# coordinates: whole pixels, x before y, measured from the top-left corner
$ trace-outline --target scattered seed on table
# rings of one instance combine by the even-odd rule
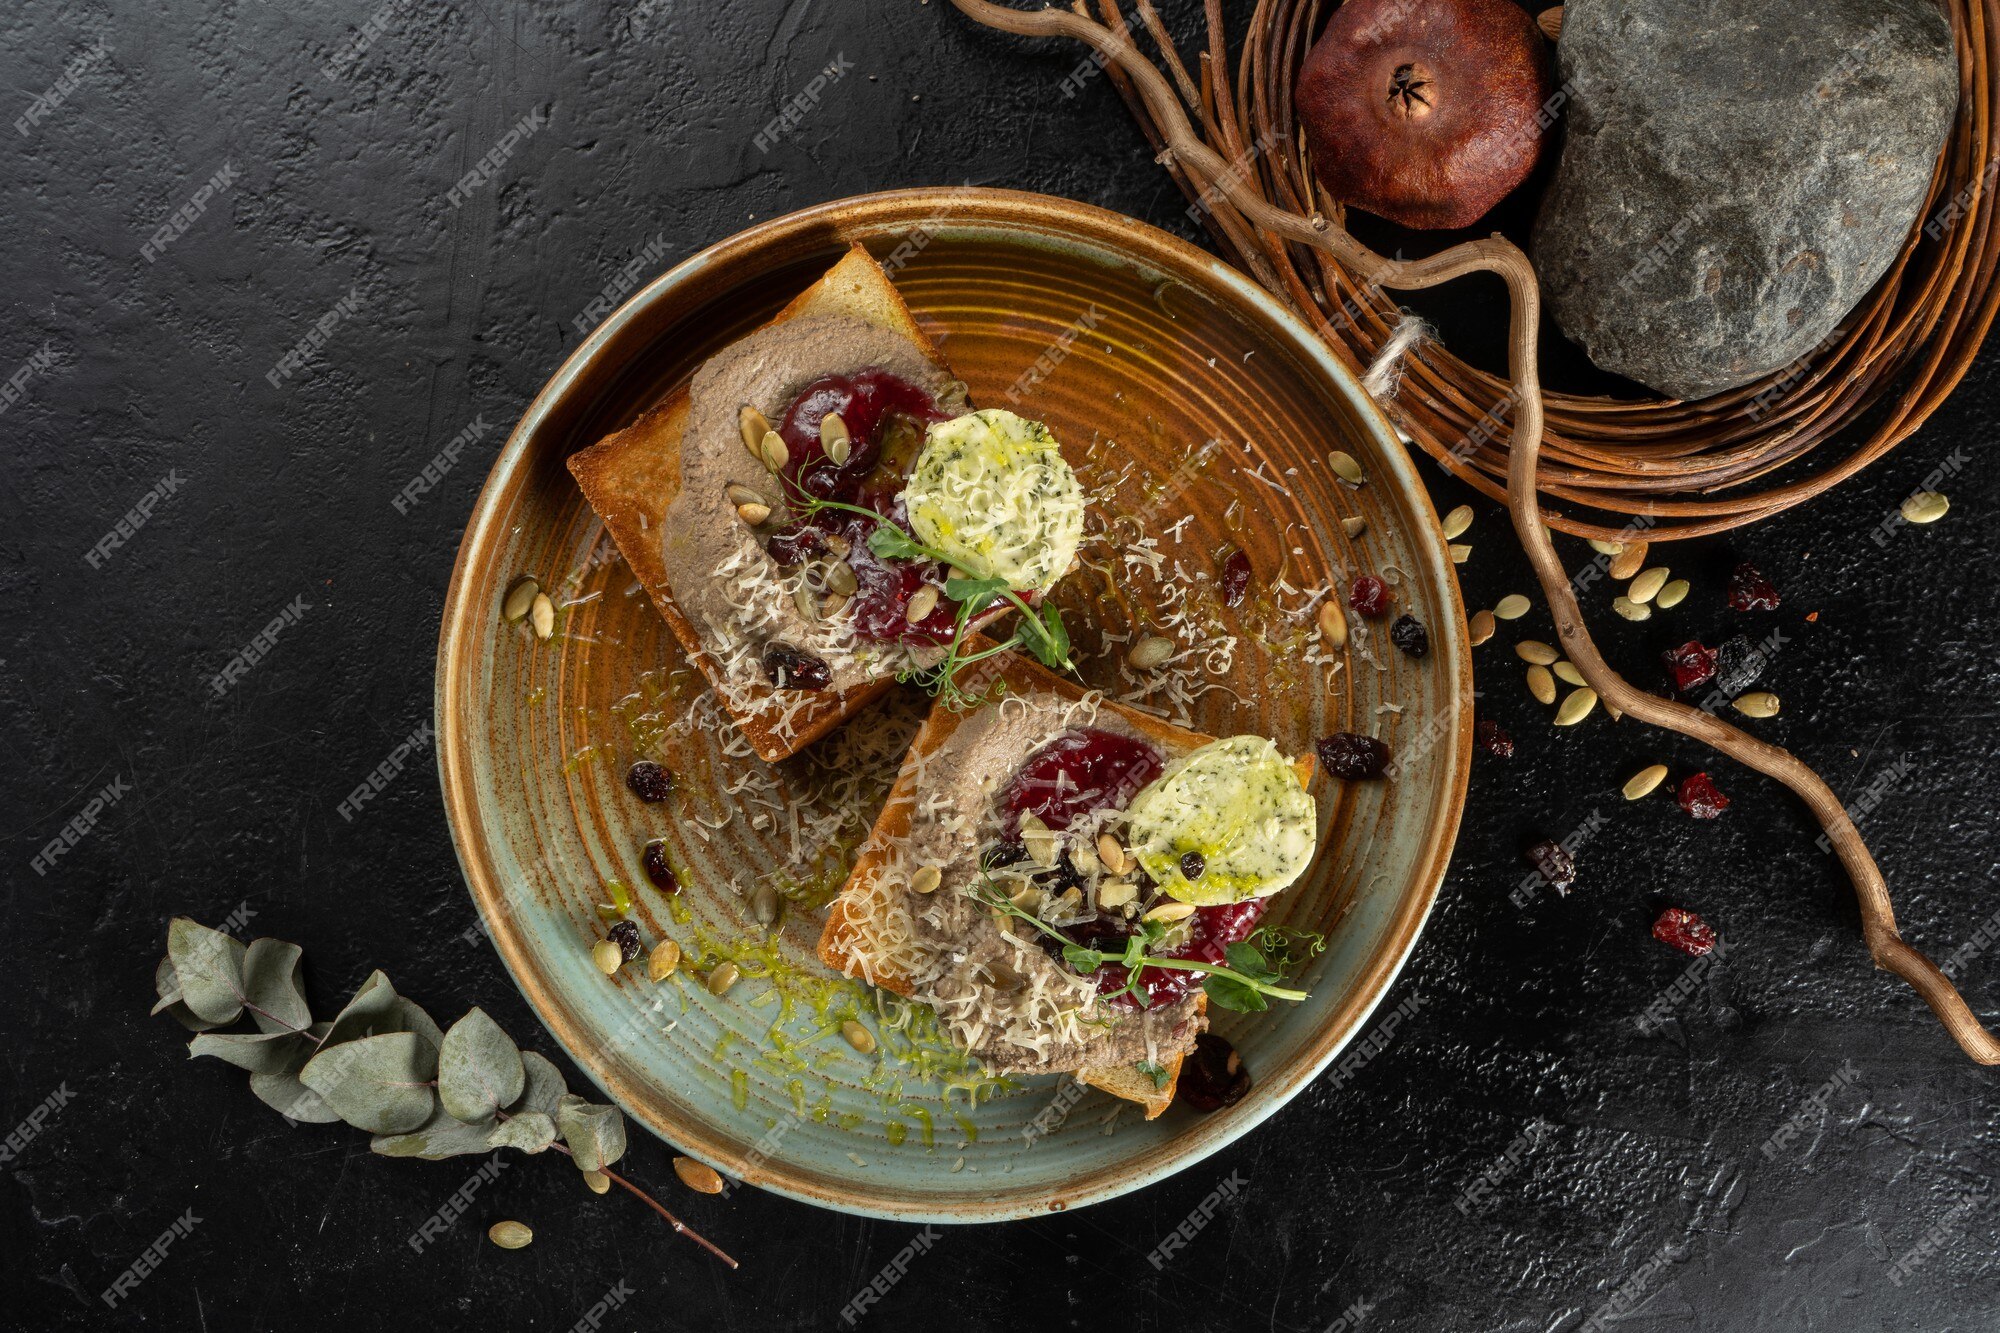
[[[527,1226],[517,1221],[505,1220],[494,1224],[489,1228],[488,1235],[491,1242],[501,1248],[513,1250],[525,1248],[533,1240],[533,1231]]]
[[[1635,603],[1646,603],[1651,601],[1665,584],[1670,576],[1670,570],[1664,566],[1656,566],[1645,570],[1633,579],[1628,589],[1627,596]]]
[[[1364,534],[1367,526],[1365,518],[1360,516],[1352,516],[1341,519],[1341,526],[1345,535],[1351,539],[1358,538]]]
[[[1492,609],[1493,615],[1502,620],[1513,620],[1525,615],[1532,605],[1526,596],[1517,593],[1504,596]]]
[[[1614,599],[1612,606],[1615,613],[1628,620],[1636,622],[1649,619],[1652,614],[1652,607],[1646,603],[1633,601],[1630,597],[1621,596]]]
[[[673,1162],[673,1168],[678,1178],[689,1188],[704,1194],[721,1194],[725,1186],[720,1174],[706,1164],[684,1156],[677,1156]]]
[[[1901,512],[1906,520],[1915,524],[1926,524],[1934,522],[1945,516],[1951,506],[1948,497],[1941,493],[1930,491],[1918,491],[1905,499],[1900,506]]]
[[[1675,579],[1666,583],[1653,598],[1653,605],[1662,610],[1671,609],[1683,601],[1690,591],[1690,582],[1685,579]]]
[[[1474,515],[1470,505],[1460,505],[1451,510],[1444,518],[1441,523],[1443,534],[1447,540],[1455,540],[1469,529],[1473,521]]]
[[[1491,611],[1483,609],[1473,613],[1469,621],[1469,639],[1472,646],[1479,646],[1492,638],[1497,628],[1495,617]]]
[[[1625,783],[1622,790],[1625,798],[1629,801],[1636,801],[1656,790],[1667,776],[1668,770],[1664,764],[1654,764],[1640,771]]]
[[[1517,642],[1515,646],[1516,655],[1524,661],[1538,665],[1549,666],[1559,660],[1560,654],[1551,646],[1541,641],[1525,640]]]
[[[657,982],[666,979],[678,969],[682,955],[680,944],[671,939],[665,939],[656,945],[649,956],[648,971],[650,979]]]
[[[1447,549],[1453,563],[1462,565],[1468,561],[1473,549],[1470,545],[1460,544],[1453,544]]]
[[[1588,543],[1593,550],[1600,554],[1615,557],[1622,553],[1624,549],[1623,543],[1594,538],[1590,538]]]
[[[1582,721],[1596,706],[1598,697],[1594,690],[1584,687],[1575,690],[1565,697],[1554,720],[1557,726],[1570,726]]]
[[[1580,671],[1569,660],[1563,659],[1551,664],[1551,670],[1557,679],[1574,686],[1585,686],[1587,682]]]
[[[1612,579],[1621,581],[1633,578],[1643,569],[1645,560],[1649,552],[1649,543],[1642,541],[1625,546],[1612,560],[1606,571]]]
[[[1332,451],[1328,457],[1329,467],[1343,480],[1351,485],[1360,486],[1364,479],[1360,465],[1351,455],[1343,451]]]
[[[1528,688],[1537,701],[1545,705],[1554,704],[1557,693],[1555,683],[1547,667],[1531,664],[1526,673]]]
[[[1733,701],[1733,708],[1746,716],[1754,718],[1768,718],[1777,715],[1781,707],[1780,699],[1776,694],[1768,691],[1754,691],[1741,695]]]

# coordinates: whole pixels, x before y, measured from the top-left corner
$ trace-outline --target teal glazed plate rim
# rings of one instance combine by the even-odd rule
[[[1217,258],[1139,221],[1065,199],[969,187],[896,191],[828,203],[758,224],[683,261],[598,322],[528,406],[493,466],[463,536],[441,624],[435,697],[440,776],[454,845],[483,926],[531,1007],[565,1051],[639,1125],[728,1176],[787,1197],[856,1214],[917,1222],[985,1222],[1041,1215],[1117,1197],[1198,1163],[1277,1113],[1361,1034],[1418,940],[1442,880],[1462,813],[1471,753],[1472,677],[1465,615],[1446,541],[1407,451],[1352,374],[1295,314]],[[565,460],[666,398],[709,356],[765,320],[856,242],[870,249],[981,406],[1007,406],[1054,428],[1103,518],[1092,579],[1077,573],[1060,590],[1088,683],[1210,733],[1260,731],[1296,755],[1329,730],[1380,734],[1395,756],[1386,782],[1316,781],[1321,849],[1309,876],[1274,900],[1269,921],[1323,932],[1328,947],[1303,968],[1307,1001],[1251,1015],[1209,1011],[1253,1076],[1247,1096],[1207,1116],[1177,1104],[1158,1119],[1062,1078],[979,1079],[909,1010],[826,972],[812,955],[823,912],[923,705],[910,686],[792,760],[765,766],[704,705],[701,683],[567,474]],[[1315,607],[1371,572],[1430,630],[1429,655],[1410,659],[1359,617],[1341,646],[1326,642]],[[666,981],[651,982],[644,958],[607,978],[590,961],[606,904],[624,892],[647,946],[672,937],[687,961]],[[535,576],[559,612],[548,640],[500,612],[520,577]],[[1120,645],[1175,626],[1193,645],[1156,674],[1134,670]],[[657,757],[679,776],[672,800],[648,806],[624,788],[636,757]],[[1252,558],[1253,594],[1224,611],[1212,571],[1232,547]],[[682,877],[680,894],[660,894],[640,867],[641,848],[658,839]],[[743,980],[717,997],[701,981],[721,961],[739,962]],[[1338,449],[1360,461],[1364,484],[1340,481],[1327,456]],[[866,1055],[839,1036],[850,1019],[879,1039]]]

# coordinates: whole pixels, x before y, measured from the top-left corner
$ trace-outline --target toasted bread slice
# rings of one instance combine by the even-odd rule
[[[722,685],[722,670],[671,596],[661,548],[663,518],[681,488],[681,449],[690,403],[687,387],[682,387],[631,425],[567,459],[570,472],[689,657],[715,685]],[[768,323],[777,325],[802,316],[835,314],[857,317],[906,337],[942,371],[949,371],[940,351],[919,325],[887,274],[858,243],[823,276],[794,299]],[[786,758],[845,721],[890,687],[893,681],[889,677],[817,700],[793,713],[782,733],[765,714],[740,714],[735,718],[755,752],[768,762]]]
[[[914,738],[909,753],[843,888],[831,905],[818,947],[820,959],[838,973],[860,978],[906,998],[914,992],[914,979],[879,947],[882,913],[903,887],[889,871],[892,850],[908,839],[917,802],[916,774],[923,760],[942,746],[968,715],[941,706],[933,708]],[[1183,1058],[1179,1054],[1170,1059],[1163,1084],[1133,1066],[1079,1070],[1079,1080],[1143,1106],[1147,1120],[1159,1116],[1172,1101]],[[1050,693],[1075,701],[1085,692],[1073,682],[1045,670],[1024,656],[1010,653],[989,660],[1011,694]],[[1185,753],[1214,739],[1107,700],[1101,706],[1171,753]],[[1293,762],[1301,786],[1309,788],[1316,771],[1316,759],[1310,754]],[[1196,1013],[1205,1014],[1206,995],[1196,992]]]

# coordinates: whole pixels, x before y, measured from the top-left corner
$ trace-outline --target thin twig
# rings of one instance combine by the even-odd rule
[[[682,1221],[650,1195],[605,1165],[597,1169],[609,1179],[633,1194],[660,1215],[674,1231],[693,1241],[719,1259],[733,1270],[740,1266],[736,1260]],[[563,1142],[555,1141],[549,1145],[574,1160],[574,1153]],[[498,1112],[499,1118],[505,1120],[510,1118],[503,1112]]]
[[[1638,690],[1609,667],[1590,638],[1574,591],[1543,524],[1535,485],[1545,423],[1537,351],[1541,293],[1532,264],[1516,246],[1499,236],[1464,243],[1422,260],[1390,260],[1372,251],[1319,213],[1305,216],[1274,207],[1229,169],[1226,161],[1194,133],[1168,80],[1130,46],[1086,18],[1058,9],[1022,13],[984,0],[951,0],[974,21],[1015,35],[1072,37],[1090,44],[1124,69],[1183,168],[1221,192],[1256,226],[1330,253],[1370,282],[1397,289],[1426,289],[1475,272],[1489,272],[1504,280],[1510,295],[1509,361],[1518,416],[1509,446],[1507,501],[1515,529],[1541,583],[1567,655],[1605,703],[1643,721],[1691,737],[1783,784],[1803,799],[1827,834],[1855,886],[1867,945],[1877,965],[1902,977],[1921,995],[1965,1052],[1981,1064],[2000,1064],[2000,1041],[1979,1022],[1951,982],[1929,959],[1900,938],[1885,880],[1838,797],[1811,768],[1782,748],[1768,744],[1703,711]]]

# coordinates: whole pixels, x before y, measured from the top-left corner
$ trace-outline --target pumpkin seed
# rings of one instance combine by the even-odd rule
[[[1598,697],[1594,690],[1584,687],[1575,690],[1565,697],[1554,720],[1556,726],[1574,725],[1584,719],[1596,706]]]
[[[925,584],[912,596],[906,608],[906,620],[912,624],[920,623],[934,611],[939,599],[939,590],[935,585]]]
[[[1612,578],[1620,581],[1635,577],[1642,569],[1649,550],[1649,543],[1641,541],[1626,546],[1611,562],[1606,571]]]
[[[837,465],[845,465],[851,454],[851,436],[843,418],[837,413],[828,413],[821,420],[819,428],[820,440],[830,459]]]
[[[769,506],[761,504],[743,504],[738,506],[736,511],[740,519],[746,524],[752,527],[759,527],[769,521],[772,512]]]
[[[1348,453],[1335,450],[1328,455],[1329,466],[1343,481],[1355,486],[1363,485],[1364,479],[1362,470],[1358,462]]]
[[[1770,691],[1753,691],[1744,694],[1735,699],[1732,706],[1740,713],[1753,718],[1769,718],[1778,714],[1781,707],[1780,698]]]
[[[1614,599],[1612,605],[1614,612],[1629,621],[1639,622],[1649,619],[1652,613],[1652,607],[1647,604],[1635,601],[1628,597],[1621,596]]]
[[[1125,881],[1109,881],[1100,884],[1098,888],[1098,903],[1100,908],[1107,909],[1117,908],[1133,901],[1137,894],[1137,888],[1135,884]]]
[[[1560,655],[1556,649],[1544,642],[1532,640],[1525,640],[1517,642],[1515,649],[1516,655],[1523,660],[1532,664],[1548,666],[1559,660]]]
[[[1172,922],[1184,920],[1192,916],[1196,909],[1194,904],[1175,900],[1168,900],[1160,903],[1145,913],[1143,919],[1147,921]]]
[[[1482,609],[1471,615],[1469,623],[1469,638],[1472,645],[1477,646],[1491,639],[1496,631],[1497,626],[1493,612]]]
[[[1470,505],[1460,505],[1451,510],[1443,519],[1441,525],[1443,534],[1447,540],[1454,540],[1468,530],[1473,522],[1474,515]]]
[[[963,406],[967,404],[969,393],[969,385],[963,380],[955,379],[948,382],[939,392],[938,399],[941,404]]]
[[[524,1248],[532,1242],[533,1234],[531,1228],[517,1221],[507,1220],[493,1224],[487,1233],[490,1241],[503,1249],[516,1250]]]
[[[724,1180],[714,1169],[694,1159],[678,1155],[673,1162],[673,1168],[678,1178],[690,1189],[706,1194],[721,1194],[725,1188]]]
[[[1038,817],[1030,814],[1023,817],[1019,829],[1020,839],[1031,860],[1045,868],[1054,867],[1058,862],[1060,850],[1059,839]]]
[[[592,961],[607,976],[615,975],[619,970],[623,960],[622,949],[617,943],[608,939],[596,941],[592,949]]]
[[[1556,678],[1574,686],[1582,686],[1588,683],[1578,668],[1566,659],[1551,664],[1551,670]]]
[[[1151,670],[1164,664],[1173,656],[1177,645],[1173,640],[1159,636],[1147,636],[1140,639],[1127,654],[1127,661],[1134,669]]]
[[[1625,546],[1621,543],[1599,539],[1591,538],[1587,542],[1593,550],[1600,554],[1614,557],[1622,553]]]
[[[926,865],[919,868],[911,878],[909,888],[919,894],[929,894],[936,891],[941,882],[941,871],[936,865]]]
[[[1900,510],[1906,520],[1915,524],[1929,524],[1945,516],[1951,506],[1948,497],[1941,493],[1930,491],[1919,491],[1907,497],[1901,504]]]
[[[553,603],[546,594],[537,592],[532,601],[530,611],[530,618],[534,633],[540,640],[549,640],[553,634],[555,610]]]
[[[830,590],[841,595],[851,596],[858,590],[858,578],[852,566],[845,561],[839,561],[830,566],[827,570],[824,577],[825,586]]]
[[[768,469],[775,473],[783,470],[789,462],[789,451],[781,436],[776,431],[767,431],[762,440],[758,456]]]
[[[1656,566],[1645,570],[1633,580],[1626,594],[1635,603],[1645,604],[1651,601],[1666,583],[1670,575],[1669,568],[1662,566]]]
[[[732,962],[724,962],[710,972],[706,980],[706,987],[713,996],[722,997],[740,979],[740,969]]]
[[[843,609],[850,599],[850,594],[830,593],[821,603],[820,608],[821,618],[831,620]]]
[[[762,493],[746,485],[738,483],[731,483],[725,487],[725,495],[733,505],[739,506],[752,504],[768,506],[768,502]]]
[[[1545,705],[1554,703],[1557,693],[1555,683],[1548,669],[1540,665],[1531,665],[1526,672],[1528,688],[1537,701]]]
[[[510,623],[520,622],[529,614],[533,601],[540,592],[538,581],[531,576],[523,576],[515,581],[504,597],[502,610],[504,619]]]
[[[663,939],[650,953],[648,963],[649,978],[656,982],[667,979],[679,968],[682,955],[680,944],[671,939]]]
[[[841,1026],[842,1036],[852,1048],[864,1055],[872,1054],[877,1048],[877,1042],[875,1037],[866,1026],[855,1020],[846,1020]]]
[[[1348,628],[1345,614],[1336,598],[1329,597],[1321,606],[1317,614],[1317,622],[1323,638],[1328,645],[1337,648],[1345,646],[1348,638]]]
[[[593,1170],[588,1170],[581,1172],[584,1183],[594,1193],[601,1195],[608,1193],[611,1183],[609,1177],[601,1171]]]
[[[1352,516],[1341,519],[1341,526],[1344,534],[1351,539],[1358,538],[1365,533],[1367,525],[1365,518],[1360,516]]]
[[[1448,547],[1448,552],[1453,563],[1462,565],[1468,561],[1473,549],[1470,545],[1454,544]]]
[[[1689,581],[1685,579],[1675,579],[1666,583],[1653,598],[1653,605],[1662,610],[1670,609],[1681,603],[1691,590]]]
[[[852,545],[848,539],[837,533],[830,532],[823,535],[822,539],[829,552],[843,560],[851,553]]]
[[[1107,832],[1099,835],[1096,844],[1097,855],[1105,870],[1114,875],[1123,875],[1131,866],[1131,862],[1125,850],[1114,835]]]
[[[1509,594],[1501,599],[1492,609],[1492,614],[1500,620],[1513,620],[1525,615],[1532,605],[1526,596],[1519,594]]]
[[[813,621],[819,619],[819,608],[813,593],[810,588],[802,585],[794,590],[793,599],[796,608],[802,617],[808,621]]]
[[[751,898],[751,908],[753,916],[760,924],[769,925],[776,920],[779,909],[779,895],[775,886],[769,883],[761,883],[753,891]]]
[[[1629,801],[1637,801],[1657,789],[1667,776],[1668,770],[1664,764],[1654,764],[1638,772],[1625,783],[1622,790],[1625,798]]]
[[[753,458],[763,461],[763,440],[772,433],[769,422],[757,408],[746,404],[739,410],[739,426],[744,445]]]

